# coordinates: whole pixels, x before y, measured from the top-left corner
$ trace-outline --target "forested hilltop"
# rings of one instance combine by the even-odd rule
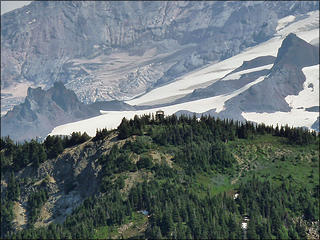
[[[319,239],[319,134],[301,128],[279,127],[272,127],[261,124],[244,123],[207,117],[199,118],[182,116],[178,118],[174,115],[168,117],[144,115],[131,120],[123,119],[118,129],[110,131],[105,129],[97,130],[96,137],[90,138],[87,134],[75,133],[68,137],[48,136],[42,144],[35,140],[18,144],[13,142],[9,137],[1,138],[1,239],[96,239],[127,238],[158,239],[162,238],[187,239],[313,239]]]

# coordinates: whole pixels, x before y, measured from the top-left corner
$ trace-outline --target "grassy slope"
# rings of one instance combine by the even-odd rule
[[[239,158],[242,162],[239,164],[241,175],[238,181],[243,181],[250,175],[255,173],[259,177],[268,179],[277,183],[279,183],[285,178],[292,178],[292,180],[298,184],[303,184],[309,187],[313,186],[319,182],[319,148],[318,144],[305,146],[287,145],[285,138],[273,137],[269,135],[264,136],[260,136],[254,140],[239,140],[229,143],[230,148],[235,156]],[[313,171],[312,178],[310,176]]]
[[[142,214],[143,213],[134,212],[132,216],[125,219],[125,223],[123,225],[110,228],[109,226],[104,226],[99,228],[95,230],[94,239],[117,239],[122,238],[126,239],[132,237],[136,237],[140,236],[142,231],[145,231],[148,221],[148,217]]]
[[[289,145],[284,138],[268,135],[258,136],[253,139],[237,139],[234,141],[229,141],[227,144],[237,162],[235,169],[225,174],[212,172],[197,174],[191,186],[195,192],[201,196],[205,196],[208,191],[212,194],[224,192],[231,194],[235,193],[240,182],[245,181],[253,174],[263,179],[268,179],[273,182],[281,184],[282,180],[286,178],[299,184],[303,184],[309,188],[315,187],[319,182],[319,145],[315,144],[306,146]],[[98,239],[109,238],[121,238],[122,235],[125,238],[138,237],[140,232],[147,225],[148,218],[140,213],[134,213],[134,215],[126,220],[125,224],[109,229],[107,226],[97,229],[94,238]],[[164,156],[170,156],[174,151],[176,147],[172,146],[165,147],[152,144],[152,148],[145,153],[153,157],[157,155]],[[159,159],[154,159],[154,162],[159,162]],[[173,164],[173,167],[179,169],[179,167]]]

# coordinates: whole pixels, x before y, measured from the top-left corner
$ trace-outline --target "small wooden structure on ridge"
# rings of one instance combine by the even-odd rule
[[[162,120],[164,117],[164,111],[160,110],[159,110],[157,111],[156,112],[156,120]]]

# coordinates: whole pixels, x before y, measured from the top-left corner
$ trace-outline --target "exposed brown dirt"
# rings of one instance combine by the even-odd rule
[[[24,228],[27,222],[26,211],[24,207],[19,202],[15,201],[14,204],[13,208],[14,218],[13,223],[16,227],[16,228],[20,230]]]

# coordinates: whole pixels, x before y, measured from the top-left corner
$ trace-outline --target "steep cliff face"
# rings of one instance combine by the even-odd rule
[[[66,89],[64,85],[60,82],[55,82],[53,87],[46,91],[40,88],[28,88],[28,94],[23,103],[16,106],[3,117],[1,119],[1,136],[10,135],[11,139],[20,140],[29,139],[37,137],[45,137],[55,126],[73,121],[82,120],[91,117],[96,116],[100,114],[100,109],[114,110],[115,108],[125,110],[132,109],[134,108],[121,102],[114,101],[106,102],[99,102],[89,105],[80,102],[75,93],[71,90]]]
[[[1,16],[1,89],[9,89],[10,95],[3,97],[2,106],[6,108],[15,97],[14,91],[10,92],[10,87],[26,82],[30,82],[36,85],[42,84],[49,88],[56,81],[63,81],[69,89],[73,89],[81,101],[90,102],[113,99],[124,100],[140,94],[156,86],[173,80],[178,76],[191,70],[202,66],[211,61],[220,60],[238,53],[244,48],[265,40],[274,34],[277,23],[278,16],[307,12],[318,8],[320,3],[314,2],[187,2],[164,2],[160,1],[148,2],[79,1],[75,2],[37,1],[25,7],[5,14]]]

